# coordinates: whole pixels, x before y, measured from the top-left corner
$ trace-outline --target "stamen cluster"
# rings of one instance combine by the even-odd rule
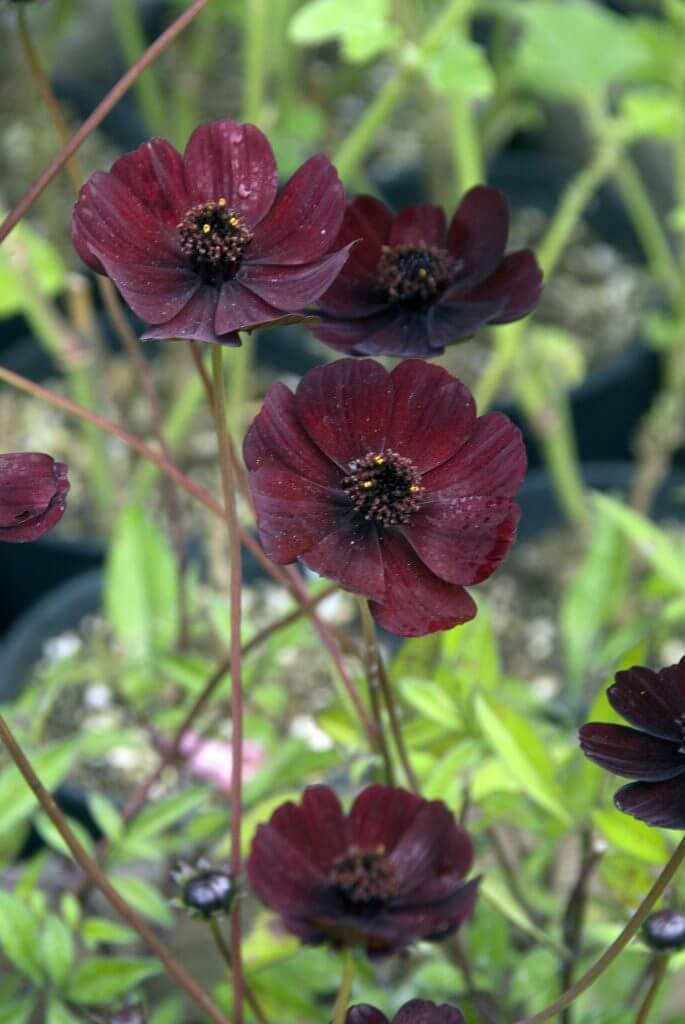
[[[422,490],[417,470],[410,460],[388,450],[382,453],[371,453],[349,464],[350,472],[342,481],[343,488],[353,501],[355,508],[365,519],[374,521],[383,526],[407,525],[420,506],[419,496]]]
[[[388,900],[398,892],[398,881],[395,873],[385,854],[384,845],[379,845],[377,849],[369,851],[353,848],[335,861],[330,875],[332,883],[343,892],[344,896],[354,903],[369,903],[379,900]]]
[[[442,293],[449,283],[453,274],[455,261],[447,252],[436,247],[423,244],[416,245],[404,244],[395,246],[383,246],[378,267],[380,279],[390,298],[398,301],[422,304],[428,303]]]
[[[182,251],[191,261],[195,269],[200,269],[204,264],[213,268],[237,269],[245,248],[252,238],[252,234],[241,217],[228,207],[225,199],[221,198],[214,202],[206,202],[192,207],[178,226],[178,232]]]

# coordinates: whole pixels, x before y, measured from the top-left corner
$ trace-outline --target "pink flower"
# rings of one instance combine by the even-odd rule
[[[185,734],[180,746],[180,752],[187,760],[186,764],[189,774],[194,778],[211,783],[221,792],[229,792],[232,780],[232,743],[217,739],[206,739],[191,730]],[[265,760],[265,751],[260,743],[247,739],[243,746],[243,779],[248,782],[257,775]]]

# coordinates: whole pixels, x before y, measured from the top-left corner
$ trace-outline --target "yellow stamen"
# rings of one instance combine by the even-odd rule
[[[218,199],[217,204],[220,207],[225,207],[226,205],[226,199],[222,197]]]
[[[415,484],[411,484],[408,490],[412,493],[418,493],[421,489],[419,485]]]
[[[236,216],[232,216],[228,218],[228,222],[231,226],[235,227],[238,226],[239,222],[237,217]]]
[[[424,268],[419,268],[418,271],[418,277],[423,278],[427,277],[427,270]]]
[[[383,465],[385,462],[385,458],[381,455],[376,455],[373,460],[376,465]]]
[[[362,487],[365,489],[369,489],[373,487],[373,481],[371,480],[366,480],[362,482]]]
[[[208,223],[204,223],[202,226],[202,230],[204,234],[206,234],[210,233],[211,229],[211,225]]]

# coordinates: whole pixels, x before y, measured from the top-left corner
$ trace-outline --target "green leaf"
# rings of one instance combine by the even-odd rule
[[[39,923],[26,905],[9,893],[0,891],[0,947],[11,962],[32,981],[38,984],[42,981],[43,973],[41,969],[39,947]]]
[[[93,818],[105,837],[111,842],[115,842],[121,837],[124,827],[124,822],[113,803],[101,794],[94,793],[89,796],[88,805]]]
[[[452,32],[447,34],[442,47],[425,57],[422,63],[421,68],[433,90],[439,95],[451,95],[458,94],[470,99],[485,99],[491,95],[495,86],[495,76],[482,47],[460,33]]]
[[[543,0],[530,0],[522,9],[526,28],[517,56],[518,70],[525,83],[542,95],[593,98],[612,84],[625,78],[647,60],[648,54],[639,36],[628,21],[596,4],[580,0],[564,3],[548,3]]]
[[[490,697],[477,696],[475,702],[476,717],[485,737],[525,793],[540,806],[553,814],[566,824],[570,824],[570,819],[564,805],[563,795],[554,775],[554,767],[547,750],[536,729],[516,713],[513,709]]]
[[[662,834],[656,829],[613,808],[593,812],[593,821],[595,825],[609,843],[621,851],[646,862],[661,865],[668,860],[670,853],[669,848]]]
[[[115,876],[110,879],[115,888],[139,913],[154,922],[164,927],[170,927],[173,922],[173,915],[166,901],[154,887],[142,879],[134,876]]]
[[[676,138],[683,132],[684,122],[682,106],[675,92],[662,88],[645,88],[630,90],[621,97],[619,107],[622,122],[632,138],[650,137],[663,140],[671,140]]]
[[[42,927],[40,939],[40,950],[42,963],[50,978],[58,988],[62,987],[66,982],[73,966],[75,953],[73,937],[71,932],[64,922],[57,916],[50,914]]]
[[[46,1024],[80,1024],[81,1018],[75,1016],[64,1004],[55,993],[50,995],[47,1009]]]
[[[84,943],[91,949],[101,943],[114,944],[128,944],[136,941],[137,935],[132,929],[118,922],[98,917],[90,917],[83,922],[81,933]]]
[[[143,810],[129,827],[127,835],[133,839],[144,838],[155,836],[174,825],[193,811],[203,806],[207,797],[211,792],[211,788],[207,786],[194,786],[189,789],[175,793],[150,805]]]
[[[0,1024],[27,1024],[33,1011],[35,1003],[35,998],[28,996],[20,999],[0,1002]]]
[[[425,679],[405,678],[400,681],[400,691],[404,700],[411,705],[422,715],[428,719],[436,722],[444,728],[445,732],[458,730],[463,727],[463,722],[455,707],[455,703],[440,685]]]
[[[44,813],[40,812],[34,819],[35,828],[49,847],[67,858],[72,859],[72,855],[64,840],[53,823]],[[79,821],[67,816],[69,827],[81,844],[92,857],[94,853],[94,847],[91,835]]]
[[[135,989],[143,981],[161,972],[163,966],[157,961],[132,958],[127,959],[110,957],[90,958],[81,963],[77,969],[68,988],[68,996],[71,1001],[83,1004],[102,1004],[121,997]]]
[[[185,1020],[185,1013],[182,1001],[177,996],[171,996],[160,1005],[153,1011],[149,1019],[149,1024],[184,1024]]]
[[[593,498],[596,505],[603,514],[614,522],[631,544],[649,563],[656,572],[680,593],[685,592],[685,555],[682,549],[658,526],[636,511],[624,505],[618,500],[602,494],[595,494]]]
[[[2,807],[2,829],[4,833],[9,833],[38,806],[34,795],[13,763],[0,771],[0,807]],[[32,766],[46,788],[52,791],[66,778],[78,753],[78,749],[72,738],[48,747],[31,755]]]
[[[336,40],[341,43],[343,56],[350,62],[365,62],[394,46],[401,38],[400,30],[389,22],[391,0],[364,0],[363,4],[351,3],[347,0],[309,0],[294,15],[289,26],[289,36],[293,42],[303,45],[318,45],[325,42]]]
[[[58,249],[47,240],[24,224],[19,224],[0,248],[0,320],[20,313],[32,299],[32,289],[26,282],[26,267],[30,272],[30,276],[40,288],[41,293],[49,295],[57,294],[63,289],[66,276],[66,269]]]
[[[122,513],[115,528],[106,571],[104,600],[107,617],[117,637],[134,660],[146,663],[154,660],[154,656],[172,645],[177,626],[178,586],[174,555],[168,542],[150,515],[140,507],[131,506]]]

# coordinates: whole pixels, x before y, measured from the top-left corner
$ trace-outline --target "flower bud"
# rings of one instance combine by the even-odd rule
[[[55,461],[48,455],[36,453],[13,453],[0,455],[0,541],[18,543],[36,540],[53,528],[59,521],[64,513],[69,485],[66,465]]]
[[[182,898],[185,906],[204,917],[209,917],[219,913],[226,913],[230,911],[234,893],[234,887],[232,878],[228,873],[210,870],[197,874],[185,883],[182,890]]]
[[[665,909],[649,916],[643,927],[643,938],[652,949],[659,950],[677,951],[685,948],[685,913],[675,909]]]

